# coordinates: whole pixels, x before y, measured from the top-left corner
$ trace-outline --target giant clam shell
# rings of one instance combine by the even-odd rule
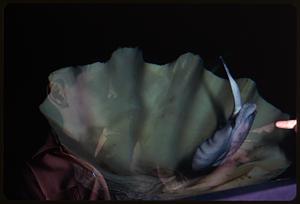
[[[253,80],[245,78],[237,79],[243,102],[251,102],[257,104],[257,114],[252,129],[237,154],[241,159],[239,165],[228,168],[218,169],[208,175],[202,175],[191,183],[185,180],[182,184],[171,174],[164,178],[159,178],[153,172],[160,169],[176,173],[181,162],[190,158],[199,144],[212,135],[224,120],[228,119],[233,110],[233,98],[228,80],[219,77],[204,68],[202,59],[197,55],[190,53],[182,55],[174,62],[163,65],[158,65],[144,62],[141,52],[134,48],[123,48],[115,51],[112,55],[110,60],[104,63],[98,62],[82,66],[62,68],[50,74],[49,79],[51,91],[40,107],[43,114],[47,117],[63,144],[79,156],[88,160],[105,174],[107,179],[119,186],[127,186],[129,198],[130,191],[143,193],[150,192],[159,195],[161,199],[166,199],[241,186],[259,182],[275,177],[283,171],[289,164],[277,144],[287,135],[286,131],[274,128],[274,121],[281,119],[288,119],[288,116],[264,100],[258,93]],[[161,188],[153,188],[158,184],[162,184]],[[132,195],[134,199],[138,194]]]

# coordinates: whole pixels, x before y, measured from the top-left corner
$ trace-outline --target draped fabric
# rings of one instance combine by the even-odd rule
[[[85,199],[90,200],[110,200],[111,198],[107,184],[101,173],[85,162],[79,159],[61,145],[55,141],[54,136],[50,135],[46,143],[32,158],[26,165],[23,171],[23,177],[25,182],[23,182],[22,197],[28,199],[51,200],[81,200]]]

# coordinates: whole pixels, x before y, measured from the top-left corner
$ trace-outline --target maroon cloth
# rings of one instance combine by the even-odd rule
[[[45,200],[111,200],[107,184],[102,174],[89,164],[75,156],[62,145],[58,143],[54,136],[49,136],[46,143],[32,158],[32,160],[26,163],[24,171],[24,181],[25,186],[24,191],[26,191],[27,198]]]

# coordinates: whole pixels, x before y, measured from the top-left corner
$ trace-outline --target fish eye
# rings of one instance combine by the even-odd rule
[[[248,121],[250,121],[254,119],[256,114],[256,111],[252,112],[254,113],[249,114],[249,116],[245,119]]]

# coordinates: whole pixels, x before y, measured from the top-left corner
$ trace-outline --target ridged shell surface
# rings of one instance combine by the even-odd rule
[[[165,199],[181,196],[185,196],[210,191],[219,190],[256,183],[276,176],[286,168],[289,163],[277,145],[286,135],[287,131],[274,128],[274,121],[289,117],[267,102],[259,95],[254,82],[250,79],[244,78],[236,80],[240,89],[243,102],[249,102],[257,104],[257,114],[252,129],[237,154],[245,154],[245,160],[239,166],[199,178],[199,182],[181,188],[177,181],[173,180],[163,183],[155,174],[158,168],[174,172],[178,171],[178,167],[182,162],[191,158],[198,145],[213,134],[230,116],[233,110],[233,97],[228,80],[219,77],[204,68],[202,59],[197,55],[190,53],[182,55],[174,62],[163,65],[158,65],[144,62],[141,51],[134,48],[123,48],[115,51],[108,62],[98,62],[82,66],[73,66],[60,69],[50,74],[49,79],[51,91],[40,108],[43,113],[49,120],[63,144],[82,158],[88,158],[91,163],[107,172],[108,177],[116,183],[127,185],[134,178],[145,176],[144,180],[138,180],[128,188],[141,189],[140,192],[146,192],[157,183],[163,184],[163,190],[150,190]],[[140,187],[146,183],[147,175],[151,177],[149,187]],[[240,181],[241,177],[250,174],[252,179]],[[220,178],[215,181],[218,176],[224,175],[228,171],[228,177]]]

